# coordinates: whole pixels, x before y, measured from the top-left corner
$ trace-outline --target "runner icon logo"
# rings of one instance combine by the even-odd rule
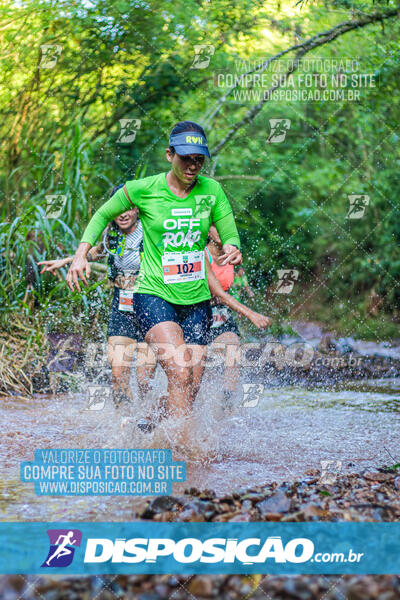
[[[208,219],[210,216],[212,208],[216,202],[216,196],[211,194],[205,195],[195,195],[195,201],[196,205],[194,214],[197,218],[204,219]]]
[[[82,531],[75,529],[51,529],[46,531],[49,537],[50,545],[48,554],[44,562],[40,567],[66,567],[71,564],[74,556],[75,548],[81,546],[82,536]]]
[[[264,391],[264,384],[243,384],[243,398],[242,407],[248,408],[252,408],[257,406],[260,398]]]
[[[291,121],[290,119],[284,119],[269,119],[270,126],[271,130],[266,143],[279,143],[285,140],[287,132],[290,129]]]
[[[46,212],[47,218],[57,219],[61,216],[67,200],[67,196],[62,194],[55,194],[51,195],[45,195],[46,203]]]
[[[54,67],[57,63],[58,59],[61,54],[63,46],[58,44],[43,44],[40,46],[41,52],[41,57],[40,62],[38,66],[40,68],[46,69],[50,69]]]
[[[299,272],[294,269],[278,269],[277,271],[279,280],[276,289],[273,293],[289,294],[293,289],[295,281],[297,281],[299,276]]]
[[[200,44],[202,45],[194,45],[195,55],[192,64],[190,68],[193,69],[203,69],[208,67],[210,63],[211,58],[214,54],[216,48],[212,45]]]
[[[348,195],[350,204],[348,212],[346,216],[349,219],[359,219],[363,217],[367,206],[368,206],[370,198],[369,195],[352,195],[354,194]]]
[[[104,407],[107,399],[111,398],[111,388],[106,386],[98,385],[88,385],[88,402],[86,410],[102,410]]]
[[[135,140],[137,132],[141,126],[141,119],[127,118],[129,119],[120,119],[119,121],[121,130],[118,140],[117,138],[117,143],[127,143],[125,144],[131,143]]]

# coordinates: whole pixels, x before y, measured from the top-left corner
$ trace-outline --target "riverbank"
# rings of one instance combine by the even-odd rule
[[[19,575],[0,576],[0,584],[4,592],[3,598],[10,600],[35,600],[39,597],[43,600],[114,600],[119,597],[128,600],[196,600],[196,598],[226,600],[304,600],[397,600],[400,596],[400,584],[398,575],[305,575],[289,576],[267,575],[262,576],[192,575],[130,575],[78,577],[38,577]]]
[[[155,497],[144,510],[134,517],[154,521],[239,522],[264,521],[287,522],[322,521],[396,521],[400,519],[400,463],[392,466],[365,470],[357,473],[351,471],[352,463],[343,464],[339,461],[326,461],[322,469],[310,469],[300,478],[293,481],[280,483],[272,482],[264,486],[257,486],[240,490],[221,496],[210,490],[186,489],[184,495]]]
[[[400,339],[390,342],[373,342],[335,336],[335,332],[326,331],[320,324],[309,322],[290,322],[292,334],[275,337],[266,334],[242,339],[241,365],[243,373],[250,376],[253,383],[262,382],[271,385],[304,385],[317,384],[331,385],[341,381],[398,377],[400,373]],[[32,398],[33,394],[77,391],[87,384],[101,379],[103,383],[110,380],[110,369],[108,364],[105,339],[101,341],[101,331],[96,332],[95,340],[88,341],[79,333],[67,333],[47,334],[18,322],[14,334],[0,332],[2,351],[0,357],[0,397],[13,396]],[[31,332],[27,341],[26,331]]]
[[[133,520],[200,522],[210,521],[229,522],[269,521],[282,522],[327,521],[370,522],[395,521],[400,520],[400,463],[391,467],[381,467],[362,471],[342,473],[330,465],[324,470],[312,469],[296,480],[279,484],[275,482],[237,491],[220,497],[210,490],[187,489],[182,495],[154,497],[142,511],[131,515]],[[157,575],[128,575],[89,577],[28,577],[16,575],[0,577],[0,584],[6,600],[30,600],[39,597],[43,600],[77,600],[81,598],[104,600],[119,598],[143,600],[186,600],[196,598],[217,598],[223,600],[299,599],[304,600],[397,600],[400,595],[400,578],[395,575],[334,576],[330,575],[274,576],[205,575],[193,576]]]

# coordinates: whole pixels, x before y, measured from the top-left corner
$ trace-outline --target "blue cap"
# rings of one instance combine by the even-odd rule
[[[202,154],[210,158],[206,137],[199,132],[189,131],[173,135],[171,135],[169,145],[174,147],[177,154],[181,155],[198,154]]]

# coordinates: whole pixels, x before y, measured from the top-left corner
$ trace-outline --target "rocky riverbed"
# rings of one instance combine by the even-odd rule
[[[400,520],[400,465],[343,474],[312,469],[296,480],[279,484],[275,482],[266,485],[241,490],[220,497],[210,490],[187,489],[182,495],[157,497],[149,501],[143,510],[131,515],[134,520],[201,522],[209,521],[238,522],[261,521],[290,522],[318,521],[387,522]],[[217,598],[223,600],[265,599],[336,600],[398,600],[400,596],[400,577],[396,575],[333,576],[317,575],[287,576],[191,575],[132,575],[76,577],[39,577],[14,575],[0,577],[1,599],[6,600],[32,600],[38,598],[45,600],[113,600],[120,598],[143,600],[193,600],[197,598]]]
[[[273,575],[254,576],[200,575],[179,576],[171,575],[132,575],[77,577],[38,577],[13,575],[0,577],[1,595],[2,600],[89,600],[193,600],[200,599],[239,600],[398,600],[400,596],[400,578],[396,575],[368,575],[362,576],[346,575],[342,576],[324,575],[281,576]]]
[[[273,482],[265,486],[257,486],[218,497],[212,490],[187,489],[184,495],[155,497],[137,517],[154,521],[237,522],[263,521],[288,522],[321,521],[395,521],[400,520],[400,464],[393,468],[384,468],[354,473],[341,474],[335,471],[335,465],[328,464],[326,470],[312,469],[307,471],[303,477],[292,482],[284,482],[280,484]]]

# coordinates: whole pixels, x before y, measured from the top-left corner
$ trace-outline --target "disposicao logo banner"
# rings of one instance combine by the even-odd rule
[[[81,574],[131,573],[135,574],[180,573],[305,574],[319,573],[330,574],[400,574],[400,523],[211,523],[156,523],[147,521],[127,523],[0,523],[0,574],[19,573],[31,574],[50,573]]]

